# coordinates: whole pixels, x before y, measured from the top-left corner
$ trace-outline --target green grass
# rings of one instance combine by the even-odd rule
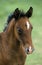
[[[26,62],[25,65],[42,65],[42,0],[0,0],[0,32],[2,32],[4,27],[5,23],[7,20],[8,15],[16,9],[14,8],[18,8],[17,7],[24,10],[25,11],[27,11],[31,5],[33,8],[33,15],[30,19],[31,22],[33,26],[32,37],[33,42],[35,49],[34,53],[27,56]]]

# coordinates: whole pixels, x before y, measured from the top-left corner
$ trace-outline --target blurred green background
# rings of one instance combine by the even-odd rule
[[[7,20],[8,15],[14,11],[17,7],[22,10],[27,11],[31,5],[33,8],[33,15],[30,19],[30,21],[32,24],[33,25],[32,38],[35,49],[35,50],[32,54],[28,55],[26,61],[25,65],[42,65],[42,0],[0,0],[0,32],[2,32],[5,25],[5,23]]]

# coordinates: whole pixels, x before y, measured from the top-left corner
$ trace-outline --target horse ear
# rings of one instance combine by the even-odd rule
[[[33,10],[33,8],[31,6],[28,11],[27,10],[26,15],[28,18],[32,16]]]
[[[19,8],[16,8],[14,12],[14,18],[17,19],[18,19],[20,12]]]

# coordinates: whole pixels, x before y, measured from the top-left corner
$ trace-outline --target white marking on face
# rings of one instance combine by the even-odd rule
[[[30,27],[30,25],[28,21],[26,23],[27,25],[27,29],[31,28]]]
[[[29,51],[32,51],[32,49],[30,45],[29,47]]]

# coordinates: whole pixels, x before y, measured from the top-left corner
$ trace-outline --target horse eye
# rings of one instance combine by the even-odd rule
[[[21,35],[23,34],[23,30],[19,27],[17,27],[18,34]]]

